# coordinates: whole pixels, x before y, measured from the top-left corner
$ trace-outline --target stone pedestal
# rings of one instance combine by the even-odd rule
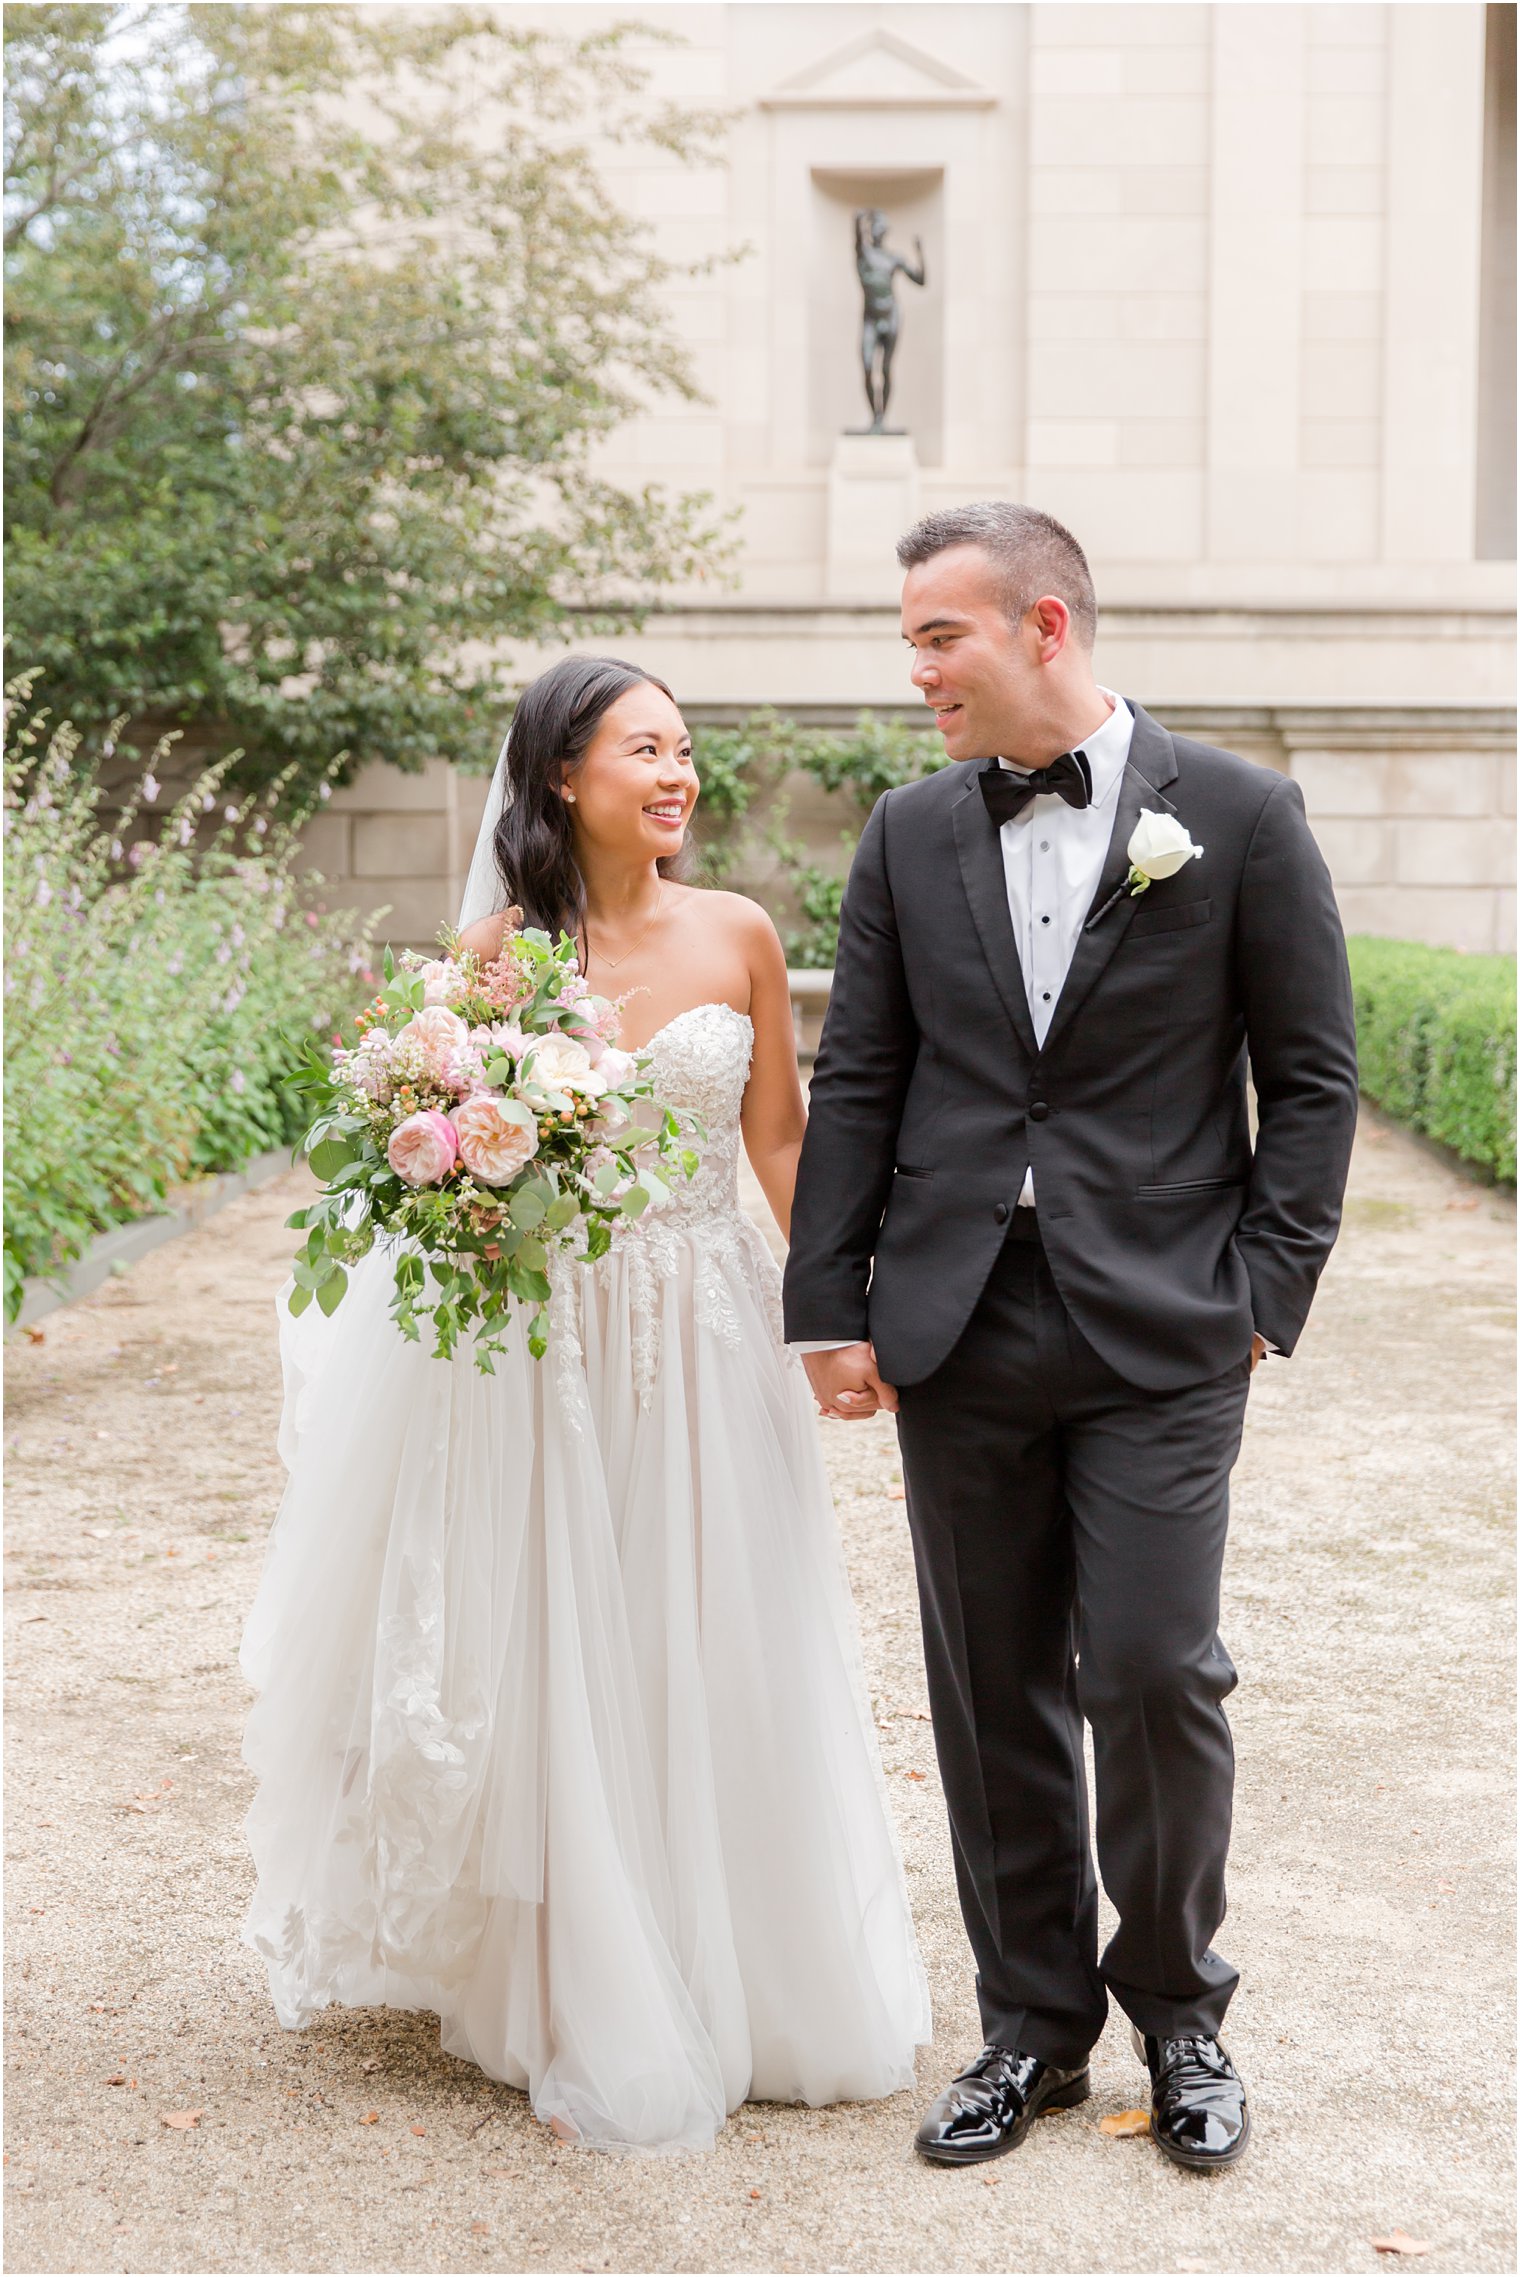
[[[836,438],[829,476],[825,594],[830,599],[896,602],[902,578],[895,559],[895,542],[919,516],[918,461],[910,435],[845,435]]]

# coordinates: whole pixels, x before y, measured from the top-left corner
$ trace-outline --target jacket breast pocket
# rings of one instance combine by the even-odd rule
[[[895,1166],[895,1175],[899,1178],[917,1180],[930,1180],[934,1174],[931,1169],[900,1164]]]
[[[1184,929],[1208,922],[1212,916],[1212,899],[1137,911],[1127,932],[1130,940]]]

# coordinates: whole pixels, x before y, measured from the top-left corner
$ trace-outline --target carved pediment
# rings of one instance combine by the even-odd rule
[[[789,79],[760,100],[762,109],[834,108],[984,108],[993,106],[999,98],[954,68],[887,31],[877,29],[860,35]]]

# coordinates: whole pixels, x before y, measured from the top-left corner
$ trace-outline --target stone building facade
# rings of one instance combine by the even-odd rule
[[[847,5],[743,2],[622,9],[679,38],[648,53],[662,92],[730,114],[724,163],[701,171],[608,150],[608,182],[678,261],[744,251],[672,288],[670,309],[709,400],[632,420],[606,448],[606,473],[708,490],[740,516],[733,579],[666,598],[623,646],[670,680],[695,726],[768,703],[826,723],[866,707],[915,712],[897,627],[892,539],[920,510],[987,495],[1025,498],[1066,520],[1089,551],[1101,604],[1097,672],[1177,728],[1227,744],[1300,779],[1350,927],[1486,949],[1513,946],[1514,222],[1515,8],[1421,0],[1219,0],[1219,4]],[[391,904],[390,937],[424,941],[454,908],[484,786],[440,760],[420,777],[369,767],[312,824],[310,853],[343,901]],[[902,335],[887,434],[865,434],[852,216],[882,209],[895,248],[922,242],[926,284],[899,283]],[[547,26],[610,21],[614,11],[565,4],[503,11]],[[817,846],[835,845],[843,819],[815,800],[792,815]]]

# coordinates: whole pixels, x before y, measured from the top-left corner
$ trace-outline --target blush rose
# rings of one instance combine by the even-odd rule
[[[392,1133],[387,1146],[387,1158],[392,1169],[406,1184],[416,1187],[441,1183],[455,1164],[459,1154],[458,1137],[450,1118],[435,1110],[423,1110],[405,1119]]]

